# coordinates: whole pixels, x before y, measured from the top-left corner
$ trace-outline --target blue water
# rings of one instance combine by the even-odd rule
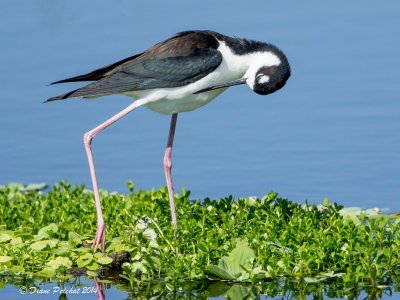
[[[263,195],[272,189],[296,202],[320,203],[325,197],[346,206],[377,207],[400,212],[400,75],[400,2],[396,1],[336,1],[328,3],[307,2],[221,1],[68,1],[49,0],[31,1],[0,1],[0,185],[15,181],[24,183],[45,182],[51,185],[63,179],[73,183],[91,185],[87,161],[82,141],[83,134],[127,106],[132,100],[124,96],[113,96],[92,100],[73,99],[68,101],[42,104],[43,100],[81,86],[77,84],[48,86],[50,82],[81,74],[140,52],[179,31],[190,29],[210,29],[229,35],[249,38],[274,43],[286,53],[292,68],[292,76],[283,89],[269,96],[258,96],[246,86],[233,87],[200,110],[179,114],[173,152],[173,180],[177,192],[184,186],[192,191],[192,198]],[[141,107],[97,136],[92,146],[100,187],[112,191],[127,191],[124,182],[133,180],[137,189],[157,188],[165,185],[162,161],[168,134],[170,118]]]

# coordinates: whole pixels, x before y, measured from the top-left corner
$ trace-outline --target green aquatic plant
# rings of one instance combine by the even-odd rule
[[[398,236],[400,225],[398,217],[383,214],[378,210],[345,209],[326,200],[320,205],[301,205],[278,197],[273,191],[262,198],[235,199],[231,196],[220,200],[191,200],[189,191],[182,189],[181,194],[175,194],[179,224],[176,230],[171,226],[167,188],[148,191],[134,191],[133,183],[128,183],[129,193],[123,194],[101,191],[105,217],[108,221],[106,250],[104,254],[96,253],[90,247],[93,241],[96,218],[92,192],[84,187],[61,182],[46,191],[41,190],[44,186],[33,185],[29,188],[16,184],[0,187],[0,274],[17,279],[54,278],[61,282],[71,280],[73,273],[105,279],[114,274],[127,281],[131,289],[141,286],[141,282],[148,282],[161,278],[173,287],[188,281],[221,280],[228,282],[243,282],[256,284],[287,279],[314,284],[334,282],[343,289],[353,289],[361,287],[377,288],[391,284],[397,284],[400,273],[400,241]],[[245,286],[235,287],[224,285],[225,292],[257,294],[252,289]]]

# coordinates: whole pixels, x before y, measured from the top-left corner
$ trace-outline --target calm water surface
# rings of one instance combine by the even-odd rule
[[[70,182],[91,186],[89,172],[81,135],[129,105],[132,99],[122,96],[113,96],[92,100],[73,99],[68,101],[42,104],[45,99],[81,86],[77,84],[49,86],[50,82],[81,74],[140,52],[179,31],[190,29],[212,29],[225,34],[270,42],[280,47],[287,55],[292,67],[292,75],[285,88],[270,96],[258,96],[246,86],[232,87],[204,108],[179,115],[173,152],[173,178],[176,192],[183,186],[191,190],[193,198],[262,195],[272,189],[296,202],[320,203],[324,197],[346,206],[377,207],[400,212],[400,75],[400,18],[400,2],[336,1],[331,3],[293,2],[280,4],[257,1],[233,4],[229,1],[172,2],[146,1],[24,1],[1,1],[0,20],[1,53],[0,58],[0,185],[15,181],[24,183],[45,182],[51,185],[65,178]],[[140,108],[98,135],[93,142],[93,150],[100,187],[108,190],[127,191],[124,182],[133,180],[137,189],[165,186],[162,160],[171,118]]]
[[[0,94],[0,185],[15,181],[24,183],[43,182],[53,184],[61,180],[92,186],[81,135],[129,105],[131,99],[124,96],[114,96],[91,100],[76,99],[46,104],[40,103],[49,97],[77,88],[81,84],[47,85],[51,82],[86,72],[140,52],[179,31],[190,29],[212,29],[226,34],[270,42],[280,47],[287,55],[292,67],[292,75],[285,88],[270,96],[258,96],[246,86],[233,87],[203,108],[179,115],[173,152],[173,180],[177,192],[183,186],[191,190],[193,198],[262,195],[272,189],[294,201],[320,203],[324,197],[346,206],[378,207],[400,212],[400,103],[399,99],[400,3],[395,1],[381,3],[370,1],[320,3],[312,2],[275,4],[257,1],[233,4],[229,1],[174,2],[138,1],[17,1],[1,1],[0,20],[1,51]],[[127,191],[124,182],[133,180],[137,189],[157,188],[165,185],[162,161],[171,117],[156,114],[145,108],[140,108],[98,135],[93,142],[93,150],[100,187],[108,190]]]

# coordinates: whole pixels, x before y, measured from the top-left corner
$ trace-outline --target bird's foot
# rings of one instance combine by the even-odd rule
[[[102,221],[98,221],[97,225],[97,229],[94,241],[93,240],[92,248],[94,248],[94,253],[96,252],[101,240],[101,252],[104,253],[105,247],[105,225],[104,221],[100,220]]]

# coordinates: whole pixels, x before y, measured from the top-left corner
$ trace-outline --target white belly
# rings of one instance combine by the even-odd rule
[[[227,89],[225,87],[220,89],[211,91],[203,93],[197,94],[187,94],[182,97],[174,97],[175,93],[171,93],[171,95],[155,101],[149,102],[145,105],[152,110],[159,113],[164,114],[173,114],[175,113],[191,111],[201,107],[208,103],[221,93]]]
[[[172,114],[194,110],[208,103],[228,88],[222,88],[197,94],[194,93],[203,89],[223,84],[243,77],[248,67],[246,60],[239,56],[234,55],[229,48],[228,49],[222,41],[218,49],[223,55],[223,59],[220,65],[211,73],[197,81],[182,87],[168,88],[153,89],[129,92],[123,94],[136,98],[138,105],[144,105],[152,110],[162,114]]]

